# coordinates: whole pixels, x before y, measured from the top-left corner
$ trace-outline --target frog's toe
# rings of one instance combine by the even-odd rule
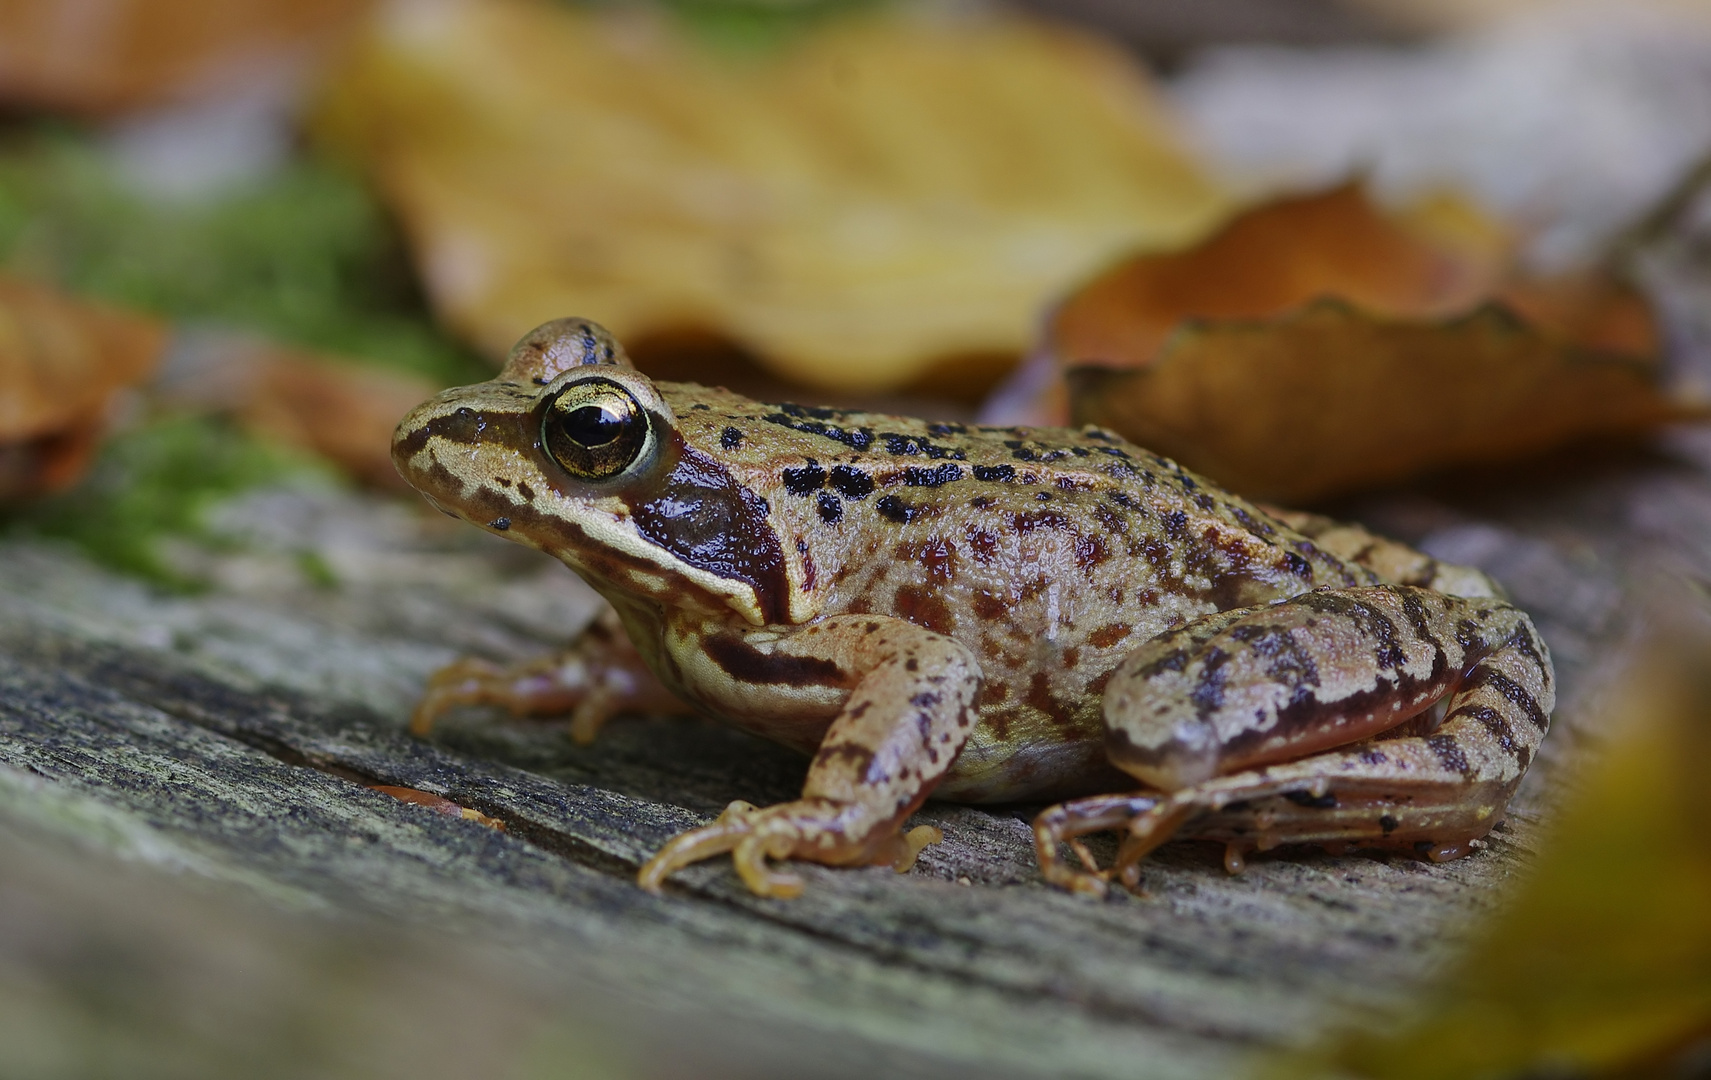
[[[746,802],[732,802],[714,823],[673,838],[639,870],[638,884],[655,894],[671,874],[696,862],[730,852],[737,872],[749,889],[758,896],[786,899],[800,895],[804,884],[798,876],[772,869],[770,861],[798,858],[835,866],[890,864],[901,872],[911,867],[922,848],[943,838],[941,831],[931,826],[920,826],[901,837],[893,831],[852,829],[846,805],[829,800],[807,799],[758,809]]]
[[[442,714],[461,705],[482,703],[492,696],[491,687],[502,682],[505,672],[496,664],[477,658],[463,658],[437,670],[431,675],[422,697],[412,713],[409,725],[410,732],[417,737],[426,737]]]
[[[714,823],[678,835],[668,842],[642,866],[638,874],[638,884],[646,891],[659,895],[664,881],[677,871],[695,863],[733,851],[752,834],[752,821],[756,807],[739,799],[729,804]]]
[[[803,881],[798,875],[772,870],[768,865],[768,858],[785,858],[790,854],[793,843],[789,838],[781,835],[748,835],[738,843],[733,853],[733,862],[740,877],[755,895],[768,898],[791,899],[800,895],[803,889]]]
[[[1138,887],[1138,872],[1129,873],[1135,860],[1125,860],[1121,849],[1115,866],[1102,870],[1081,838],[1092,833],[1129,828],[1138,820],[1151,820],[1168,799],[1156,791],[1094,796],[1048,807],[1036,817],[1033,827],[1037,859],[1046,882],[1083,895],[1104,896],[1114,874],[1130,889]],[[1061,857],[1059,844],[1068,844],[1085,869],[1074,868]]]

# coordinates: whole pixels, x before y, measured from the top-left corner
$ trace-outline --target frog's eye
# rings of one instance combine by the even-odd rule
[[[640,457],[649,440],[649,422],[646,413],[629,391],[614,381],[596,378],[579,381],[565,388],[549,403],[543,422],[543,443],[555,461],[575,478],[586,480],[607,480],[623,472]]]

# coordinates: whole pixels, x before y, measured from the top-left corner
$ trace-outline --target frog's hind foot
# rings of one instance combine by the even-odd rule
[[[1095,796],[1052,806],[1038,815],[1033,826],[1037,859],[1047,882],[1077,893],[1096,897],[1105,895],[1113,877],[1132,891],[1139,889],[1138,860],[1169,837],[1187,813],[1174,807],[1170,797],[1156,792],[1139,792],[1127,794]],[[1112,868],[1102,869],[1081,838],[1090,834],[1121,829],[1131,829]],[[1083,866],[1079,870],[1061,859],[1058,845],[1067,844]],[[1150,842],[1136,854],[1134,826],[1145,821],[1143,832]]]

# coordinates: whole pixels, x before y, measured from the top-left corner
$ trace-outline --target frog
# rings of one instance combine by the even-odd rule
[[[691,711],[800,752],[810,760],[799,799],[764,807],[737,800],[714,820],[668,840],[638,871],[638,884],[656,894],[679,869],[726,855],[753,894],[786,900],[804,887],[789,861],[905,869],[942,834],[931,825],[903,828],[928,798],[974,805],[1047,805],[1032,821],[1033,848],[1046,883],[1097,897],[1116,884],[1139,891],[1143,859],[1171,838],[1223,843],[1226,870],[1281,844],[1389,850],[1441,862],[1470,853],[1499,822],[1548,729],[1555,691],[1550,653],[1531,620],[1481,571],[1440,561],[1354,524],[1258,504],[1105,429],[990,426],[749,399],[721,388],[649,379],[600,324],[565,317],[525,334],[492,381],[447,390],[413,410],[396,429],[391,453],[400,475],[440,511],[553,556],[587,581],[611,609],[563,652],[512,666],[464,660],[434,675],[410,724],[424,738],[448,708],[487,703],[521,714],[572,714],[571,735],[585,742],[619,712]],[[1105,831],[1119,838],[1103,866],[1085,838]]]

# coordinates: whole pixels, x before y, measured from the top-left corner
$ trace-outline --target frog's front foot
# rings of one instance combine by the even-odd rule
[[[638,884],[657,895],[666,879],[678,870],[699,861],[730,852],[741,880],[758,896],[783,899],[798,897],[804,884],[798,875],[771,870],[767,861],[796,857],[832,865],[892,865],[900,874],[910,869],[923,848],[942,839],[942,832],[933,826],[919,826],[902,836],[894,831],[882,836],[856,840],[863,809],[820,799],[806,799],[760,809],[744,801],[731,802],[713,824],[676,836],[639,870]]]
[[[468,705],[498,705],[517,716],[570,715],[570,737],[581,746],[592,742],[607,719],[620,712],[683,713],[683,704],[662,685],[647,668],[618,623],[614,612],[607,611],[572,646],[561,652],[510,665],[501,665],[477,658],[462,658],[433,673],[409,723],[412,735],[427,737],[439,716],[456,707]]]

